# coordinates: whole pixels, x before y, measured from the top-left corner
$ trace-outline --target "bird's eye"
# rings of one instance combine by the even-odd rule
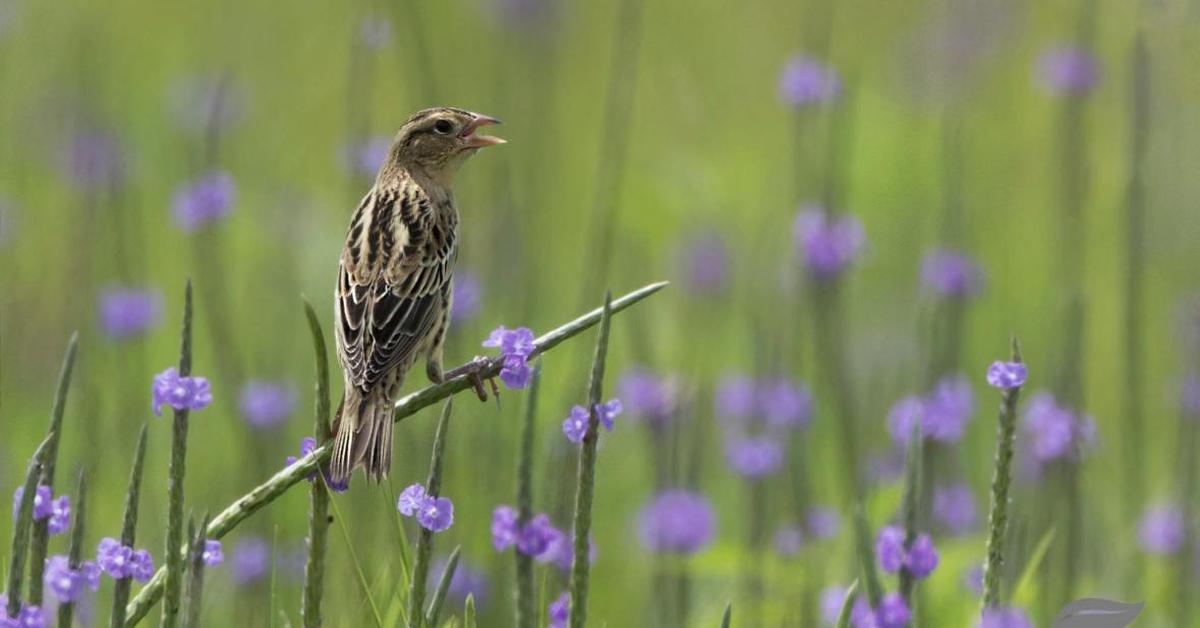
[[[444,119],[438,119],[433,126],[434,131],[443,135],[448,135],[453,131],[454,125],[450,120]]]

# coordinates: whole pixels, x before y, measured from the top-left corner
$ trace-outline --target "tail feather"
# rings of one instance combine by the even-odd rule
[[[334,441],[330,473],[334,482],[347,482],[356,467],[363,466],[369,477],[377,481],[384,479],[390,470],[392,451],[393,406],[391,400],[379,390],[373,390],[367,393],[351,388],[344,397],[341,415]]]

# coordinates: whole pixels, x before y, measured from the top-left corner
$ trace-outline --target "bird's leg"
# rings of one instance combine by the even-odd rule
[[[484,380],[483,374],[492,366],[492,359],[485,356],[476,356],[472,361],[468,363],[444,373],[444,379],[449,380],[462,375],[466,375],[470,378],[474,389],[480,401],[486,402],[488,398],[483,384]],[[494,396],[499,400],[499,389],[493,377],[488,377],[487,380]]]

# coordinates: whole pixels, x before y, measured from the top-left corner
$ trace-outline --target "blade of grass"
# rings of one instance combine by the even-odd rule
[[[854,519],[856,538],[856,549],[862,573],[860,580],[864,582],[868,601],[872,608],[878,608],[883,595],[883,591],[876,567],[868,525],[861,505],[855,506]]]
[[[338,507],[336,499],[330,499],[330,504],[334,510],[335,518],[342,535],[361,587],[363,591],[374,619],[378,628],[382,628],[384,624],[359,560],[355,551],[343,518]]]
[[[416,554],[410,583],[408,624],[410,628],[419,628],[422,620],[421,610],[424,605],[425,591],[430,559],[433,547],[433,532],[423,527],[419,531],[416,548]],[[435,436],[427,481],[425,487],[427,495],[434,498],[439,497],[444,457],[444,451],[452,408],[452,400],[447,400],[442,409]],[[435,625],[430,621],[429,626]]]
[[[731,624],[732,608],[732,602],[727,602],[724,610],[721,624],[721,628],[730,628]]]
[[[193,628],[201,626],[200,620],[205,564],[203,559],[207,539],[206,532],[209,521],[209,515],[205,514],[201,526],[197,529],[193,520],[189,520],[188,538],[192,540],[189,558],[189,568],[186,591],[182,615],[184,628]]]
[[[83,561],[83,550],[86,514],[86,493],[87,487],[84,473],[80,471],[77,482],[74,515],[74,519],[72,523],[72,533],[68,558],[70,569],[77,571]],[[57,614],[58,628],[70,628],[72,623],[75,604],[71,602],[60,602]]]
[[[1017,579],[1013,589],[1012,600],[1022,607],[1027,608],[1033,608],[1040,591],[1036,584],[1038,572],[1053,542],[1056,532],[1056,528],[1052,527],[1042,535]]]
[[[461,546],[456,546],[449,556],[430,604],[425,617],[426,625],[431,628],[436,626],[437,622],[460,558]]]
[[[836,628],[850,628],[850,621],[854,605],[858,595],[859,580],[855,579],[846,590],[836,622]]]
[[[475,603],[473,594],[468,593],[464,607],[464,617],[463,622],[464,628],[476,628],[477,624]]]
[[[144,422],[140,430],[127,489],[121,536],[122,545],[133,547],[135,542],[141,484],[148,434],[147,426]],[[126,603],[129,598],[131,583],[130,577],[115,580],[113,591],[113,602],[110,615],[110,628],[120,628],[125,625]]]
[[[54,435],[50,434],[44,439],[35,451],[28,465],[23,485],[23,491],[14,528],[7,586],[8,603],[7,608],[8,617],[17,617],[22,605],[21,591],[25,565],[28,553],[31,533],[34,500],[36,496],[37,483],[40,477],[44,458]]]
[[[164,555],[166,573],[164,588],[164,598],[160,626],[164,628],[175,628],[178,624],[185,567],[184,553],[180,551],[183,539],[184,485],[189,409],[173,409],[172,438],[172,447],[168,473],[168,510],[166,540]],[[185,287],[180,356],[178,372],[181,378],[190,376],[192,357],[192,285],[189,278]]]
[[[301,608],[302,625],[306,628],[317,628],[322,624],[321,605],[324,583],[325,559],[329,522],[329,490],[324,483],[324,474],[318,474],[319,478],[312,483],[310,491],[309,524],[303,594]],[[331,437],[329,421],[331,405],[328,361],[324,336],[317,316],[310,302],[305,298],[303,302],[306,318],[312,338],[316,365],[314,436],[319,445],[324,445]]]

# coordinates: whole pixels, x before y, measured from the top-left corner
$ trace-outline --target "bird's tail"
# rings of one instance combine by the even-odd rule
[[[364,467],[368,476],[372,479],[378,481],[386,477],[390,469],[392,453],[393,404],[386,394],[377,388],[366,393],[351,386],[344,395],[339,410],[330,469],[331,479],[336,483],[348,482],[353,471],[360,466]]]

